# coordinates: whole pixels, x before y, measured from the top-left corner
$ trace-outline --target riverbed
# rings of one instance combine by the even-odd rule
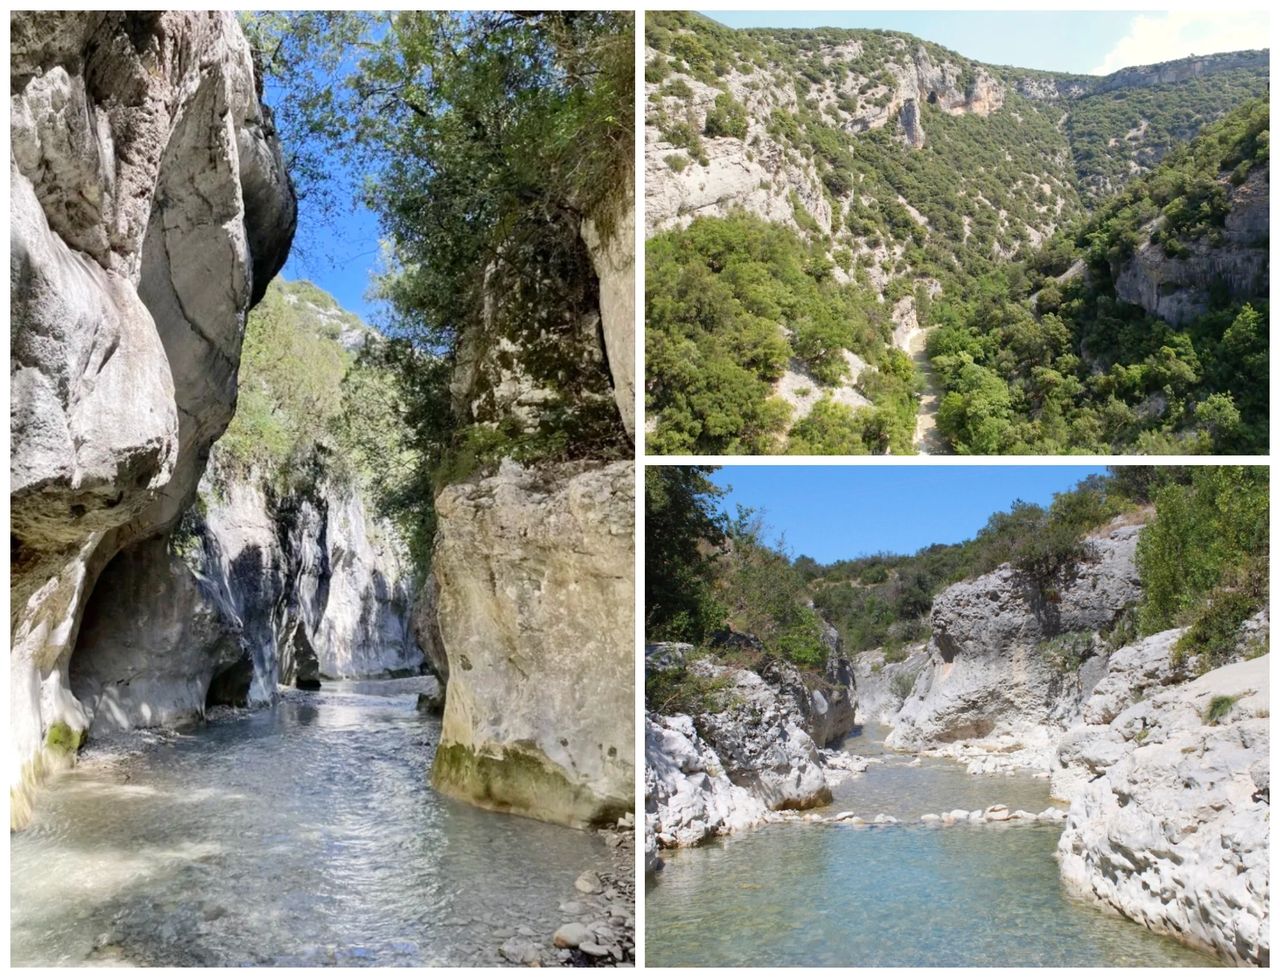
[[[316,694],[291,691],[274,708],[227,712],[185,734],[142,735],[91,748],[81,764],[42,791],[30,829],[11,836],[11,964],[16,965],[134,964],[141,965],[485,965],[506,963],[497,952],[503,940],[527,933],[546,940],[564,920],[558,905],[574,894],[574,881],[584,869],[610,870],[608,853],[597,835],[474,808],[436,794],[427,781],[441,723],[416,709],[418,680],[328,682]]]
[[[656,966],[1166,966],[1214,966],[1216,960],[1070,896],[1061,885],[1054,853],[1061,828],[1055,824],[994,824],[927,827],[917,822],[921,815],[997,804],[1038,812],[1052,804],[1046,780],[1022,775],[970,775],[955,761],[925,758],[920,761],[884,750],[879,729],[871,728],[846,743],[845,750],[883,761],[834,787],[834,802],[823,814],[849,810],[869,819],[880,813],[913,823],[874,828],[800,822],[768,825],[694,849],[665,852],[666,867],[648,881],[646,899],[646,963]]]

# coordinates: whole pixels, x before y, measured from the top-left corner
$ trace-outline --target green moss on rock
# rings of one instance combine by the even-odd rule
[[[562,770],[535,748],[511,746],[501,748],[497,754],[481,753],[469,746],[454,743],[441,745],[437,752],[432,772],[432,784],[438,791],[488,809],[512,813],[576,827],[599,827],[612,824],[630,808],[616,799],[601,798],[585,786],[570,782]]]
[[[49,727],[45,739],[45,748],[56,753],[68,755],[77,753],[87,738],[87,731],[74,729],[66,723],[56,722]]]

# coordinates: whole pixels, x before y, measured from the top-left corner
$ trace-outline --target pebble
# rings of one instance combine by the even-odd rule
[[[589,870],[582,873],[575,882],[575,888],[580,892],[587,894],[601,893],[603,887],[599,878],[594,872]]]
[[[574,921],[563,925],[554,933],[553,942],[557,948],[575,948],[580,946],[586,939],[588,935],[588,929],[581,924]]]

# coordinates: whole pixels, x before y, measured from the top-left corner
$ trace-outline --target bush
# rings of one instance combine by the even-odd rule
[[[746,107],[738,102],[729,93],[721,93],[716,99],[714,106],[707,114],[704,127],[704,134],[709,137],[730,137],[745,141],[748,129]]]
[[[1189,484],[1169,484],[1156,492],[1156,518],[1142,531],[1137,550],[1137,563],[1144,590],[1139,622],[1144,635],[1191,621],[1211,593],[1234,570],[1252,565],[1262,582],[1266,582],[1269,500],[1266,469],[1261,467],[1207,466],[1191,468]]]

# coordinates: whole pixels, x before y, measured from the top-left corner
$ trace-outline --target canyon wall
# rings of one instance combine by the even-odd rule
[[[23,825],[29,814],[32,790],[48,768],[66,763],[83,738],[89,719],[69,687],[68,670],[83,611],[100,573],[122,550],[167,532],[192,501],[209,451],[232,416],[245,315],[285,260],[294,230],[296,204],[269,112],[259,100],[251,53],[232,13],[141,13],[18,13],[11,18],[11,440],[11,612],[10,779],[13,825]],[[184,585],[175,585],[189,605],[200,602]]]
[[[609,824],[634,807],[634,469],[631,444],[634,428],[634,203],[629,188],[620,188],[616,219],[608,230],[588,222],[553,243],[559,266],[534,276],[498,261],[488,270],[484,316],[463,333],[450,385],[458,423],[512,444],[497,462],[485,461],[437,491],[432,574],[419,600],[415,629],[438,673],[447,677],[443,730],[431,777],[436,788],[477,805],[576,826]],[[515,445],[554,439],[553,430],[571,441],[590,431],[594,440],[565,459],[563,451],[520,453]]]

